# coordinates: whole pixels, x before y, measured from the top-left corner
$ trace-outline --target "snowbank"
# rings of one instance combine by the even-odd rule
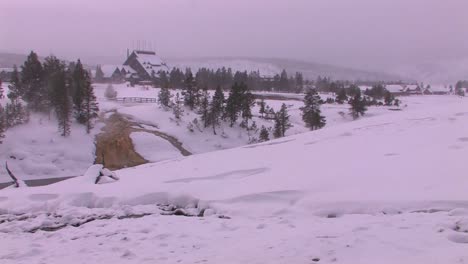
[[[155,162],[183,157],[178,150],[167,141],[155,135],[145,132],[134,132],[130,134],[130,136],[135,146],[135,150],[147,160],[151,162]]]

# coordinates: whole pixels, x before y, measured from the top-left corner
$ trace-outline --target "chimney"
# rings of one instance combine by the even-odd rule
[[[127,47],[127,60],[129,56],[129,49]]]

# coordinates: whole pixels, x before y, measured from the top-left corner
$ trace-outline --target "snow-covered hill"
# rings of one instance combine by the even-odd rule
[[[117,171],[120,181],[96,186],[92,178],[81,177],[45,187],[1,190],[0,195],[0,230],[4,244],[0,249],[0,259],[7,263],[37,262],[56,263],[80,263],[84,259],[89,262],[138,263],[149,262],[172,263],[449,263],[467,262],[468,224],[468,162],[468,104],[465,98],[438,96],[415,97],[414,108],[399,112],[371,117],[269,142],[191,156]],[[176,206],[203,216],[191,218],[161,215],[168,207],[162,205]]]

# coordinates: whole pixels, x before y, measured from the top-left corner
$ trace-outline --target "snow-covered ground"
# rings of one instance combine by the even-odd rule
[[[106,111],[114,110],[126,116],[139,123],[151,125],[153,129],[173,136],[183,143],[184,147],[192,153],[200,153],[242,146],[248,144],[252,138],[258,138],[258,133],[250,133],[236,125],[232,128],[227,124],[223,124],[222,129],[217,128],[217,135],[212,134],[212,128],[204,128],[201,122],[199,115],[186,109],[181,121],[175,122],[172,111],[164,110],[156,104],[138,104],[126,103],[124,104],[106,100],[104,96],[104,92],[107,85],[95,84],[96,93],[100,101],[101,110]],[[309,130],[302,121],[300,108],[304,105],[299,99],[304,95],[274,93],[270,93],[270,95],[279,95],[291,98],[291,100],[284,101],[274,100],[266,100],[267,104],[276,110],[279,110],[283,102],[287,104],[289,109],[290,119],[293,127],[287,131],[286,135],[293,135],[306,132]],[[327,118],[327,126],[331,126],[342,123],[353,121],[347,114],[349,105],[324,105],[322,108],[323,113]],[[118,97],[134,97],[157,98],[160,89],[155,88],[129,87],[124,84],[113,86],[118,93]],[[273,127],[274,123],[272,120],[266,120],[258,117],[259,106],[255,106],[252,112],[256,115],[253,119],[256,123],[257,127],[261,128],[262,125],[268,128]],[[371,107],[368,113],[368,117],[391,112],[385,107]],[[191,132],[187,127],[196,117],[200,125]],[[173,95],[178,92],[182,92],[179,90],[170,90]],[[321,95],[325,100],[328,95]],[[339,112],[346,113],[344,117]],[[224,95],[228,96],[227,91]]]
[[[147,160],[152,162],[156,162],[164,160],[180,158],[183,155],[176,149],[166,140],[149,133],[145,132],[132,132],[130,136],[135,147],[136,152],[143,156]]]
[[[77,178],[44,187],[1,190],[0,198],[1,263],[281,263],[468,263],[468,161],[468,103],[467,98],[425,96],[404,99],[408,107],[403,111],[379,114],[353,122],[339,122],[322,130],[295,135],[264,143],[195,155],[116,171],[121,181],[96,186],[89,179]],[[167,204],[178,206],[189,212],[203,213],[203,217],[166,216],[160,214]]]
[[[71,137],[64,139],[58,134],[56,121],[46,116],[33,115],[29,124],[16,127],[9,130],[3,143],[0,147],[0,160],[8,161],[13,171],[23,179],[37,179],[81,175],[94,160],[94,136],[100,132],[104,124],[98,123],[90,135],[85,135],[83,126],[73,125]],[[217,135],[212,134],[212,128],[203,128],[199,115],[193,112],[186,110],[181,120],[176,122],[171,111],[167,111],[155,104],[141,104],[121,103],[107,100],[103,95],[108,84],[95,84],[95,90],[102,113],[114,110],[141,124],[144,128],[164,133],[172,136],[179,140],[185,149],[195,154],[203,153],[242,146],[249,144],[253,139],[258,138],[258,133],[248,132],[237,125],[231,128],[228,124],[224,124],[222,129],[217,128]],[[164,140],[153,135],[147,134],[145,139],[132,137],[133,142],[140,154],[146,159],[154,162],[178,157],[178,150],[171,146]],[[304,95],[273,93],[267,94],[292,98],[284,102],[288,105],[290,117],[293,127],[287,131],[286,135],[293,135],[303,133],[308,131],[302,120],[300,108],[303,104],[299,99]],[[459,98],[452,96],[416,96],[402,98],[405,111],[415,109],[430,107],[435,104],[450,104],[460,102]],[[322,110],[327,119],[327,128],[353,121],[348,114],[348,105],[322,105]],[[139,86],[131,88],[125,84],[115,84],[114,88],[118,93],[118,97],[137,97],[156,98],[160,89]],[[389,111],[387,107],[371,107],[365,118],[382,115],[392,115],[396,112]],[[254,119],[259,129],[262,125],[268,128],[274,127],[273,121],[261,119],[257,116]],[[280,108],[283,101],[275,100],[266,100],[267,104],[276,110]],[[5,170],[0,170],[0,182],[5,182],[10,180]],[[195,124],[191,132],[187,127],[196,117],[199,122],[198,128]],[[258,114],[258,105],[253,110],[254,116]],[[7,83],[2,84],[7,93]],[[5,104],[7,99],[2,99],[0,103]],[[181,90],[172,90],[173,95]],[[325,100],[328,95],[321,95]]]
[[[15,175],[20,176],[22,180],[33,179],[78,176],[83,174],[88,166],[94,162],[94,137],[100,131],[102,124],[98,123],[89,135],[87,134],[83,125],[73,123],[71,129],[71,135],[67,138],[61,137],[58,128],[56,119],[51,115],[32,114],[29,123],[21,125],[8,129],[1,145],[0,143],[0,161],[1,165],[0,174],[0,182],[11,181],[3,167],[5,162],[8,161],[8,165]],[[6,95],[8,91],[8,83],[2,83]],[[8,98],[2,98],[0,102],[4,107],[7,102]]]

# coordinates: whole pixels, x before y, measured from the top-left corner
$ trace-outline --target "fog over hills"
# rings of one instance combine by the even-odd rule
[[[194,70],[201,68],[206,68],[215,69],[223,67],[227,67],[231,68],[235,71],[260,71],[262,75],[273,76],[285,69],[292,74],[296,72],[302,72],[307,79],[314,80],[319,76],[328,76],[334,79],[343,80],[389,81],[408,80],[412,78],[403,78],[395,74],[388,74],[384,73],[367,71],[343,67],[291,59],[271,58],[235,57],[213,57],[191,58],[170,58],[163,58],[170,66],[175,67],[184,68],[189,67]],[[0,53],[0,68],[10,68],[14,65],[20,66],[26,58],[25,54]],[[108,64],[114,64],[118,65],[124,62],[124,58],[103,56],[101,57],[83,57],[81,58],[84,63],[89,65]],[[75,60],[72,57],[66,59]]]
[[[236,57],[162,57],[171,67],[178,67],[183,69],[189,67],[194,70],[201,68],[206,68],[215,69],[223,67],[229,67],[236,71],[255,71],[259,70],[263,75],[272,76],[286,69],[289,73],[302,72],[307,79],[314,80],[319,76],[328,76],[338,80],[388,81],[425,82],[443,84],[451,84],[459,80],[463,80],[468,79],[468,58],[427,63],[416,63],[412,65],[405,65],[389,68],[386,72],[377,70],[373,71],[364,70],[294,59],[274,58]],[[100,64],[111,64],[118,65],[122,64],[125,58],[117,56],[84,56],[80,58],[85,64],[93,66]],[[0,68],[10,68],[14,65],[21,66],[28,55],[3,52],[0,52]],[[67,60],[72,61],[78,58],[67,58]]]

